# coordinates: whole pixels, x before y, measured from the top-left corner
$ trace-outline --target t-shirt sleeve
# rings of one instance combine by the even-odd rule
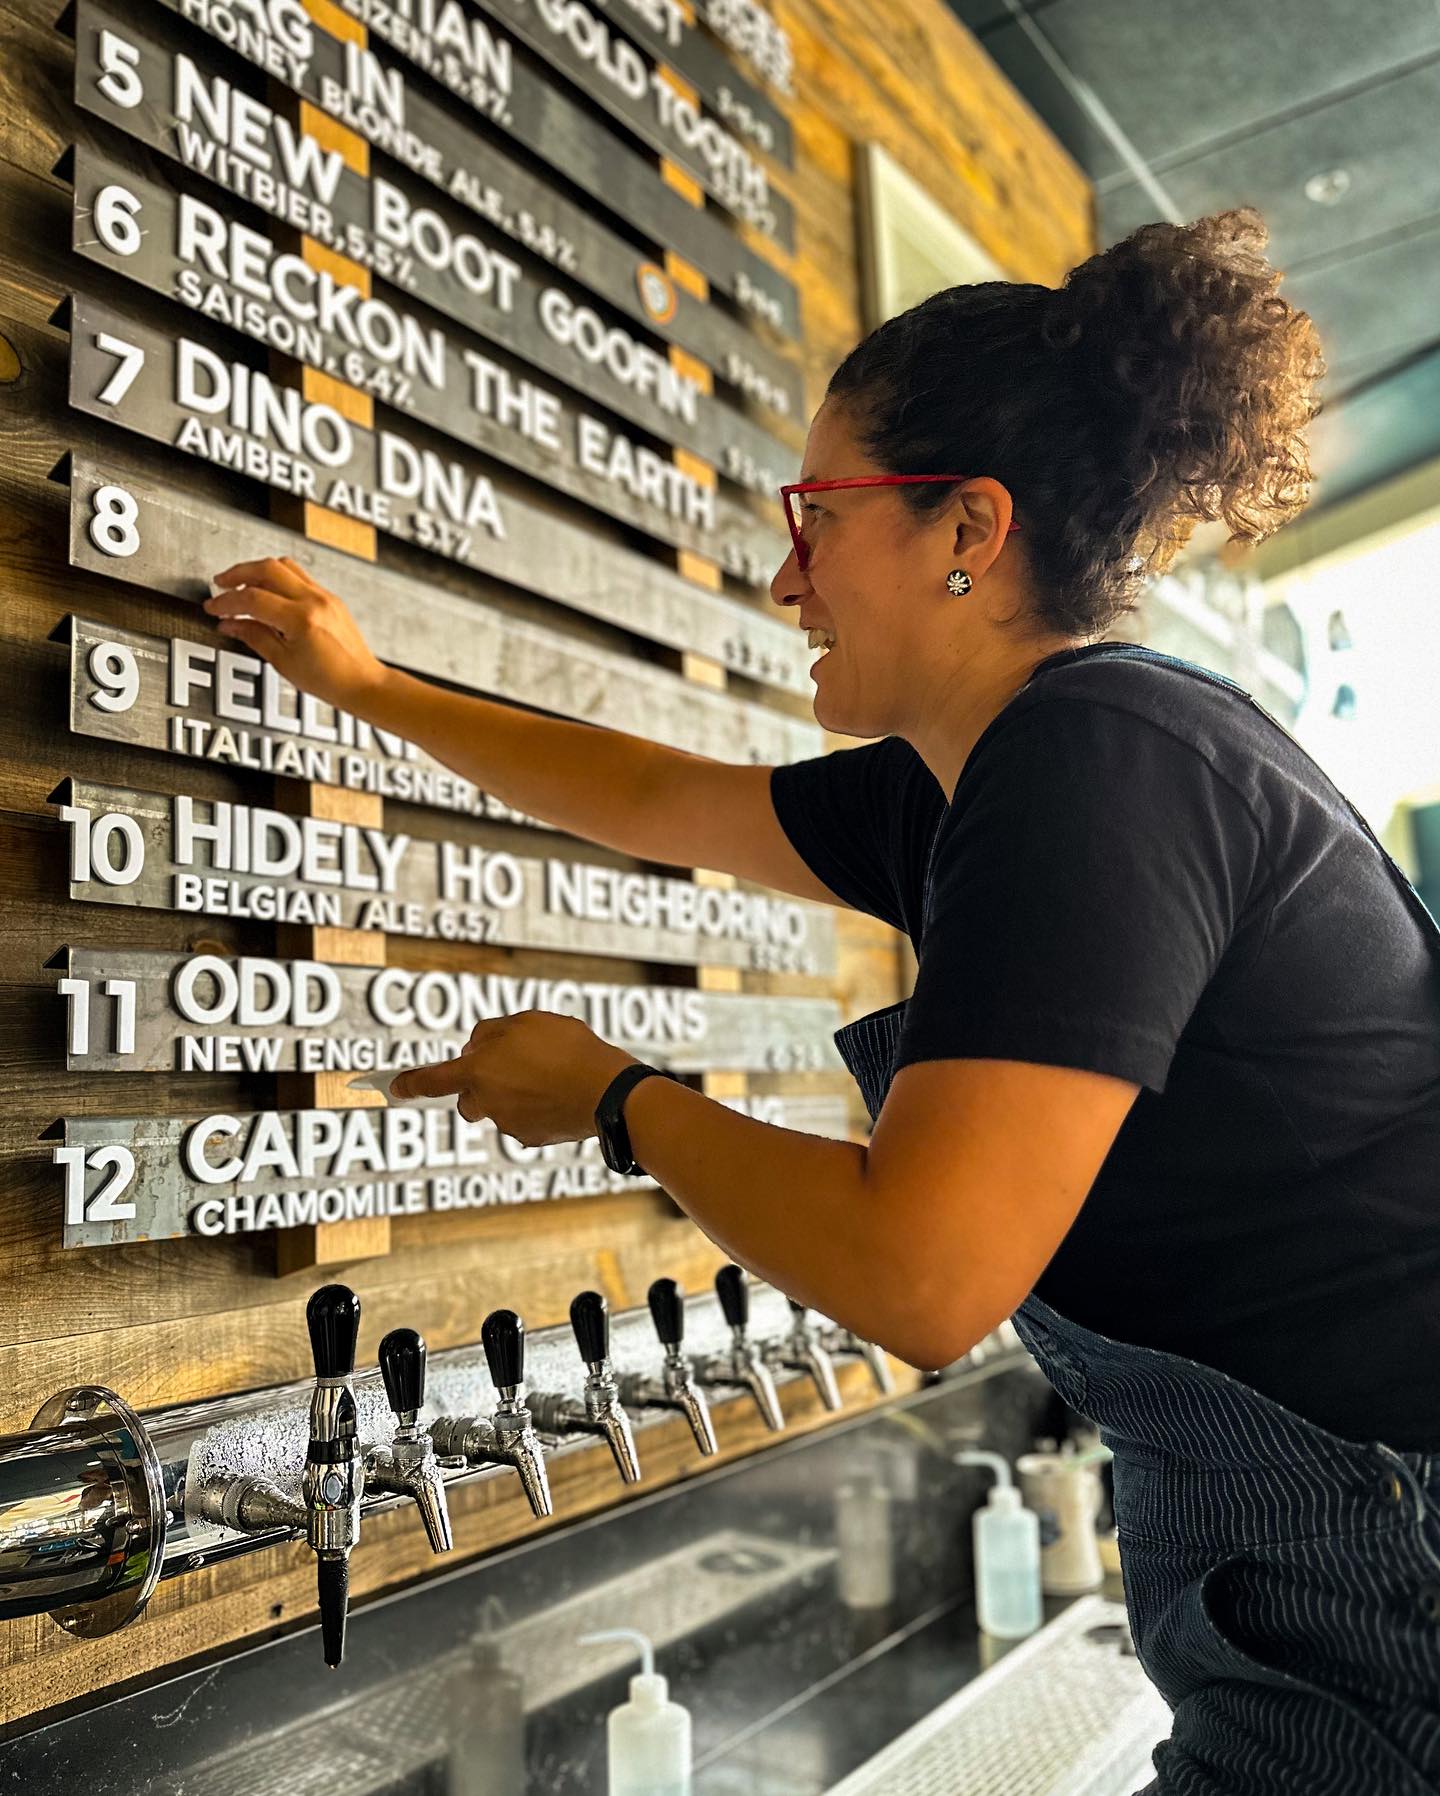
[[[903,930],[918,926],[919,870],[935,823],[944,807],[942,791],[912,748],[900,738],[892,737],[773,768],[770,788],[773,808],[785,834],[812,872],[843,902]]]
[[[1241,796],[1216,775],[1203,755],[1149,719],[1091,700],[1057,699],[1034,705],[989,737],[964,775],[939,830],[915,988],[907,1010],[896,1065],[945,1058],[1002,1058],[1070,1066],[1106,1073],[1162,1092],[1179,1039],[1234,933],[1264,859],[1259,827]]]

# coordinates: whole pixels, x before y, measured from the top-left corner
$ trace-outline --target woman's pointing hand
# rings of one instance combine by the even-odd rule
[[[217,591],[202,607],[216,621],[220,633],[235,638],[264,659],[296,687],[339,708],[363,714],[367,700],[386,679],[387,669],[373,654],[343,601],[318,583],[291,557],[239,562],[212,577]]]
[[[478,1023],[463,1053],[454,1059],[405,1071],[391,1083],[390,1094],[397,1101],[455,1094],[460,1114],[471,1122],[490,1117],[502,1133],[530,1147],[585,1139],[595,1133],[594,1111],[609,1082],[635,1057],[603,1041],[578,1018],[534,1010]]]

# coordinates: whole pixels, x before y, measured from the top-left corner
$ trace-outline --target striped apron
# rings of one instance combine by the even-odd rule
[[[1096,1424],[1113,1460],[1114,1505],[1127,1611],[1139,1660],[1173,1711],[1172,1736],[1155,1750],[1156,1777],[1140,1796],[1440,1796],[1440,1452],[1399,1451],[1383,1443],[1341,1439],[1217,1369],[1181,1356],[1112,1339],[1067,1319],[1032,1294],[1013,1315],[1016,1330],[1061,1398]],[[834,1038],[874,1120],[889,1089],[905,1008],[903,1000],[843,1027]],[[1440,932],[1409,880],[1350,806],[1430,935],[1440,976]]]

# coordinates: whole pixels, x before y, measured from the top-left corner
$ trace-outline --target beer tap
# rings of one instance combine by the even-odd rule
[[[774,1381],[756,1345],[748,1337],[749,1294],[744,1270],[733,1263],[721,1267],[715,1276],[715,1286],[726,1321],[731,1328],[732,1342],[728,1352],[704,1358],[695,1365],[692,1376],[701,1387],[742,1389],[749,1392],[768,1427],[774,1431],[784,1430],[785,1424]]]
[[[831,1356],[822,1344],[818,1329],[807,1321],[807,1306],[789,1298],[792,1321],[789,1334],[781,1340],[768,1343],[763,1351],[767,1365],[808,1373],[816,1385],[825,1408],[834,1411],[843,1407]]]
[[[651,1283],[646,1297],[657,1336],[665,1352],[659,1382],[636,1372],[620,1377],[620,1396],[627,1405],[673,1410],[685,1415],[702,1455],[715,1455],[717,1447],[707,1401],[693,1379],[691,1366],[682,1349],[685,1323],[683,1293],[676,1280],[661,1277]]]
[[[609,1446],[622,1482],[632,1484],[641,1478],[631,1425],[620,1398],[619,1383],[609,1357],[609,1317],[607,1301],[603,1294],[589,1289],[576,1295],[570,1306],[570,1320],[580,1355],[587,1369],[582,1401],[561,1393],[529,1393],[529,1403],[536,1428],[549,1434],[586,1433],[603,1436]]]
[[[348,1605],[350,1552],[358,1540],[364,1471],[357,1434],[356,1401],[352,1382],[360,1313],[360,1299],[348,1286],[333,1284],[319,1288],[308,1301],[306,1314],[316,1373],[310,1412],[310,1435],[302,1484],[309,1544],[317,1555],[317,1580],[325,1664],[334,1669],[342,1662]]]
[[[536,1433],[531,1412],[519,1394],[523,1384],[524,1322],[513,1310],[501,1309],[491,1312],[482,1323],[482,1343],[491,1378],[499,1399],[491,1421],[470,1416],[437,1418],[430,1426],[430,1435],[439,1454],[462,1458],[470,1464],[506,1464],[516,1470],[534,1515],[540,1519],[554,1513],[542,1445]]]
[[[418,1508],[430,1546],[435,1553],[450,1551],[453,1541],[442,1472],[430,1435],[418,1426],[418,1414],[424,1403],[427,1350],[423,1337],[412,1328],[399,1328],[389,1331],[380,1343],[378,1358],[388,1400],[398,1422],[390,1445],[373,1448],[364,1459],[364,1488],[411,1497]]]
[[[879,1392],[884,1395],[892,1394],[895,1388],[885,1351],[874,1343],[861,1339],[851,1329],[832,1326],[820,1332],[820,1343],[832,1360],[857,1358],[864,1361]]]
[[[316,1289],[307,1304],[306,1317],[315,1366],[315,1382],[310,1404],[309,1437],[299,1500],[259,1476],[246,1476],[202,1485],[194,1500],[201,1516],[217,1525],[243,1532],[263,1532],[280,1528],[303,1530],[317,1557],[317,1583],[325,1663],[334,1669],[342,1660],[348,1603],[349,1553],[358,1540],[365,1469],[356,1431],[356,1404],[352,1381],[360,1311],[360,1298],[345,1285],[333,1284]]]

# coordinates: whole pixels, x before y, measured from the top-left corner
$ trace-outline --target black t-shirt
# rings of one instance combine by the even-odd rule
[[[1181,1353],[1229,1373],[1345,1438],[1440,1450],[1440,955],[1379,852],[1321,768],[1244,693],[1168,656],[1109,657],[1101,643],[1048,657],[986,728],[964,766],[952,803],[912,748],[895,737],[774,770],[771,790],[779,822],[806,863],[840,899],[907,932],[919,959],[896,1064],[974,1056],[1073,1066],[1133,1080],[1142,1087],[1073,1225],[1034,1289],[1059,1312],[1110,1337]]]

